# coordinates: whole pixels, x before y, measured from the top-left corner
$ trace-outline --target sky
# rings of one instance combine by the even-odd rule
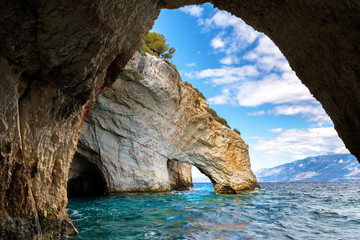
[[[312,156],[331,154],[349,153],[333,127],[333,123],[321,106],[297,77],[280,51],[272,41],[264,34],[256,31],[240,19],[226,12],[214,8],[210,3],[202,5],[188,6],[174,10],[163,10],[151,30],[165,35],[168,44],[176,49],[172,61],[177,67],[183,81],[187,81],[202,92],[213,109],[222,117],[226,119],[230,127],[238,129],[242,137],[249,146],[251,164],[254,171],[279,165]],[[206,180],[200,172],[193,168],[193,178],[194,182]]]

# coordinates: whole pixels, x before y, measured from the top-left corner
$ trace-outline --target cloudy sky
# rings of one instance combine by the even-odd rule
[[[275,166],[310,156],[348,152],[335,130],[331,121],[320,105],[312,96],[308,90],[299,80],[280,51],[268,37],[247,25],[240,19],[235,17],[224,11],[216,10],[210,3],[199,6],[189,6],[175,10],[162,10],[160,17],[155,23],[153,31],[164,34],[171,46],[177,49],[173,58],[173,62],[180,71],[182,79],[189,82],[203,93],[214,110],[222,117],[226,119],[231,127],[240,130],[242,137],[249,145],[251,162],[253,170]],[[201,175],[194,171],[194,181],[198,181]]]

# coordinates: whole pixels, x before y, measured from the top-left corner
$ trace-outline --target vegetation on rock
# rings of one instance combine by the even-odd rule
[[[145,37],[143,41],[143,44],[141,49],[140,52],[143,56],[146,53],[148,53],[155,56],[160,57],[165,60],[172,59],[173,55],[176,50],[176,49],[168,46],[170,45],[166,43],[166,39],[163,34],[158,33],[154,32],[149,32]]]
[[[170,47],[168,46],[170,45],[165,42],[167,41],[163,34],[158,33],[154,32],[149,32],[145,37],[143,41],[142,47],[139,51],[142,56],[145,56],[146,52],[154,56],[161,58],[169,65],[179,74],[179,73],[175,65],[170,62],[169,60],[171,60],[176,50],[175,48]]]
[[[235,128],[235,129],[232,130],[240,135],[241,135],[241,134],[239,130]]]
[[[215,120],[224,125],[230,128],[230,127],[225,119],[221,117],[219,117],[215,110],[212,109],[208,107],[207,110],[212,116]]]
[[[142,47],[140,50],[141,55],[145,56],[146,52],[154,56],[162,58],[162,59],[172,67],[178,73],[176,66],[172,64],[172,63],[168,61],[173,57],[174,52],[176,51],[175,48],[169,47],[169,44],[166,43],[166,39],[163,34],[158,33],[154,32],[149,32],[144,38]],[[212,108],[207,108],[207,110],[212,116],[215,120],[224,125],[230,128],[227,122],[224,118],[219,117],[215,111],[216,110],[210,109]],[[206,100],[205,96],[196,88],[194,87],[189,83],[185,81],[184,84],[191,87],[197,94],[202,99]]]
[[[205,96],[196,88],[192,86],[193,85],[189,83],[185,81],[184,80],[184,84],[191,87],[198,95],[200,97],[205,100],[206,100]]]

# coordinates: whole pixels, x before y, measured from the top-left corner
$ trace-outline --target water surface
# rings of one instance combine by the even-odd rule
[[[262,188],[250,193],[235,195],[215,195],[211,183],[197,183],[194,190],[161,195],[128,195],[94,198],[74,198],[69,200],[68,209],[70,217],[79,231],[79,235],[74,239],[197,239],[201,240],[208,239],[360,239],[360,183],[260,183]]]

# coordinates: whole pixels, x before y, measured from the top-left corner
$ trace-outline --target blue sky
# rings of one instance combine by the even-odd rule
[[[331,121],[320,105],[312,96],[308,90],[299,80],[280,51],[267,36],[254,30],[240,19],[235,17],[224,11],[216,10],[210,3],[199,6],[189,6],[175,10],[162,10],[162,11],[152,30],[164,34],[170,46],[174,47],[176,51],[172,61],[177,67],[183,80],[189,82],[203,93],[214,110],[222,117],[226,119],[231,127],[239,130],[242,137],[249,146],[251,163],[253,170],[275,166],[310,156],[328,154],[349,153],[334,129]],[[194,171],[194,181],[200,180],[201,176],[198,172]]]

